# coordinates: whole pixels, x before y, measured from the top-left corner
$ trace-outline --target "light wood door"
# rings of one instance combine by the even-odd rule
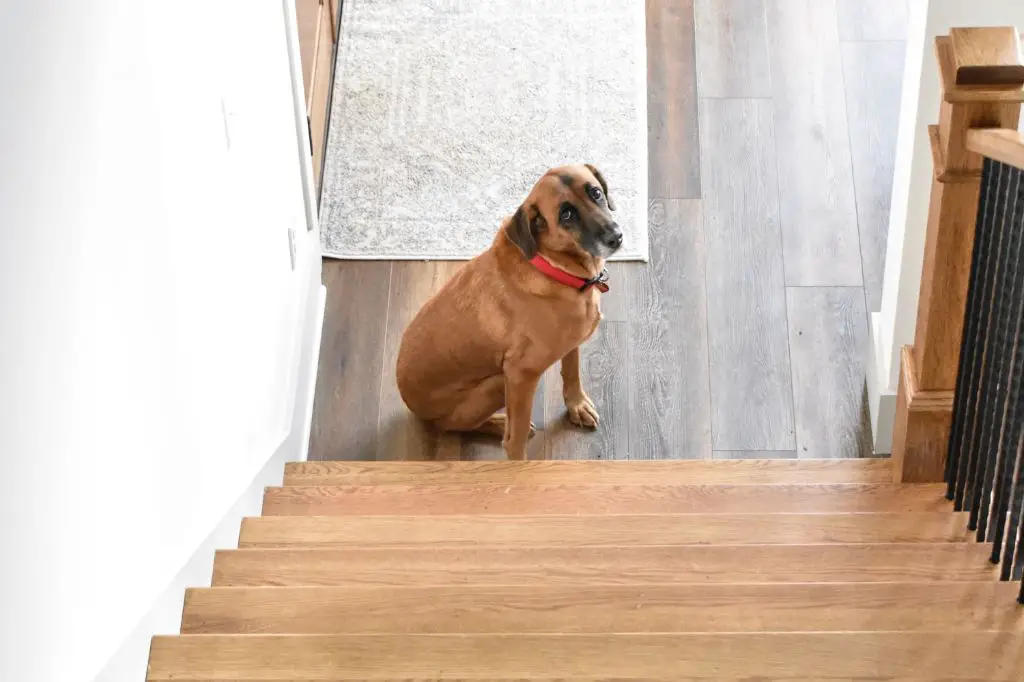
[[[318,190],[320,183],[326,133],[329,114],[328,107],[333,71],[334,41],[334,28],[331,17],[331,10],[326,1],[322,0],[318,13],[316,40],[314,47],[310,90],[307,95],[307,108],[309,120],[314,178]]]
[[[310,139],[310,146],[315,184],[319,188],[327,125],[329,114],[328,107],[333,71],[333,61],[340,7],[338,0],[295,0],[301,63]]]
[[[317,28],[320,6],[320,0],[295,0],[297,30],[298,34],[301,65],[305,99],[309,99],[314,59],[314,50],[318,33]]]

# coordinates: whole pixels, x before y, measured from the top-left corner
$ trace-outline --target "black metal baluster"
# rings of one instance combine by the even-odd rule
[[[1016,448],[1016,476],[1018,484],[1014,491],[1014,497],[1020,497],[1021,504],[1016,509],[1017,526],[1016,549],[1016,567],[1013,566],[1013,559],[1008,555],[1004,557],[1002,574],[1006,574],[1009,565],[1010,578],[1021,581],[1021,587],[1018,598],[1019,603],[1024,604],[1024,530],[1020,529],[1019,521],[1024,512],[1024,494],[1020,493],[1024,477],[1024,439],[1019,439]],[[1007,545],[1012,547],[1013,534],[1009,533],[1007,539]],[[1011,523],[1014,515],[1011,512]],[[1018,435],[1023,435],[1018,429]]]
[[[1006,522],[997,524],[993,540],[994,545],[993,556],[997,556],[999,544],[1003,544],[1001,579],[1008,580],[1015,577],[1020,579],[1022,571],[1021,561],[1024,557],[1024,535],[1021,531],[1021,520],[1024,513],[1024,340],[1021,333],[1024,314],[1024,275],[1019,260],[1015,265],[1015,285],[1011,291],[1000,292],[1006,297],[1016,297],[1015,314],[1012,323],[1017,333],[1003,341],[1006,353],[1013,357],[1006,375],[1008,403],[1007,417],[1004,421],[1005,432],[1003,436],[1005,457],[1014,460],[1012,482],[1008,492],[1010,516]],[[1024,230],[1024,189],[1018,185],[1010,228],[1020,238],[1020,232]],[[1014,172],[1019,178],[1024,175],[1024,171],[1015,168]]]
[[[1014,297],[1017,251],[1019,231],[1012,228],[1021,173],[1000,164],[1005,181],[1000,183],[994,229],[998,231],[996,268],[992,300],[992,315],[986,341],[986,349],[989,381],[983,393],[984,410],[979,451],[985,463],[981,485],[981,494],[973,501],[970,525],[977,527],[977,542],[983,542],[987,539],[991,501],[994,483],[1002,463],[1000,444],[1007,407],[1008,374],[1012,357],[1013,339],[1008,337],[1012,322],[1011,317],[1016,308]],[[1011,327],[1016,332],[1016,324]]]
[[[1009,232],[1010,241],[1004,290],[1000,294],[1000,305],[1005,311],[1001,318],[997,333],[1000,359],[1000,384],[996,404],[1001,409],[997,443],[993,446],[1001,459],[995,476],[989,537],[993,544],[991,559],[993,563],[999,563],[1009,507],[1009,498],[1017,467],[1016,446],[1012,439],[1016,408],[1024,398],[1020,393],[1020,379],[1024,366],[1016,351],[1023,331],[1024,311],[1024,228],[1024,171],[1016,170],[1013,174],[1014,182],[1008,193],[1008,200],[1012,202],[1004,228]]]
[[[1024,578],[1021,581],[1021,587],[1020,591],[1018,595],[1018,603],[1024,606]],[[1024,536],[1022,536],[1022,542],[1019,548],[1019,553],[1024,554]]]
[[[1002,580],[1021,580],[1018,600],[1024,605],[1024,170],[986,158],[984,162],[959,360],[945,473],[946,496],[954,500],[957,511],[969,510],[969,528],[977,531],[977,540],[992,542],[991,560],[999,565]]]
[[[1005,551],[1002,559],[1001,578],[1005,580],[1013,578],[1022,581],[1019,602],[1024,605],[1024,540],[1024,534],[1020,526],[1021,518],[1024,513],[1024,339],[1019,333],[1014,341],[1014,365],[1010,380],[1011,409],[1006,426],[1009,432],[1007,450],[1008,459],[1015,459],[1013,485],[1009,492],[1010,509],[1009,520],[1005,525],[1001,524],[997,529],[997,544],[1004,529],[1006,534]],[[1024,229],[1024,225],[1018,223],[1016,229]],[[1021,327],[1021,322],[1018,318],[1016,326]]]
[[[980,278],[980,269],[986,236],[983,226],[989,210],[988,197],[990,193],[988,188],[992,177],[992,162],[986,157],[983,161],[982,181],[976,221],[975,239],[973,245],[964,323],[962,330],[957,378],[955,387],[953,415],[948,446],[944,480],[947,484],[946,498],[950,500],[957,499],[956,510],[962,509],[964,474],[967,465],[963,453],[966,431],[965,426],[969,397],[973,385],[971,380],[974,355],[972,349],[976,347],[975,339],[977,334],[980,288],[975,284]]]
[[[1006,536],[1000,574],[1001,580],[1009,580],[1013,577],[1015,560],[1024,552],[1024,535],[1020,531],[1020,522],[1024,504],[1024,464],[1022,454],[1021,424],[1019,419],[1013,426],[1016,436],[1015,448],[1016,452],[1016,464],[1015,481],[1011,494],[1011,510],[1006,528]],[[1024,418],[1023,410],[1017,409],[1017,416]]]
[[[984,222],[978,226],[985,239],[979,271],[979,280],[973,284],[979,288],[976,335],[972,350],[974,354],[974,374],[972,378],[972,389],[969,394],[967,431],[965,441],[968,466],[961,510],[966,509],[970,511],[968,528],[973,531],[977,529],[977,520],[984,469],[988,458],[981,448],[983,423],[990,408],[990,402],[985,400],[993,377],[988,347],[991,335],[991,324],[993,313],[993,293],[998,266],[999,243],[998,238],[998,204],[1004,172],[1002,164],[992,162],[988,164],[991,179],[986,183],[985,202],[988,208]]]
[[[1008,522],[997,525],[993,542],[998,546],[994,550],[994,556],[1005,532],[1005,542],[1003,551],[1001,576],[1003,580],[1009,580],[1013,573],[1015,559],[1020,560],[1024,551],[1020,546],[1024,539],[1024,534],[1019,533],[1022,510],[1024,506],[1024,438],[1024,340],[1019,334],[1013,341],[1013,369],[1008,379],[1009,383],[1010,408],[1006,422],[1007,436],[1007,459],[1014,459],[1012,486],[1008,492],[1010,511]],[[1016,322],[1019,330],[1021,324],[1019,318]]]
[[[970,434],[973,424],[977,399],[977,376],[980,372],[981,354],[981,320],[984,273],[987,261],[990,238],[991,199],[994,195],[995,173],[995,163],[986,158],[983,164],[983,173],[972,257],[972,270],[965,311],[965,320],[960,363],[962,370],[958,375],[957,389],[960,393],[958,403],[955,407],[951,437],[956,439],[958,467],[956,472],[955,499],[955,508],[958,512],[963,510],[969,472],[972,467],[972,453],[969,448]]]

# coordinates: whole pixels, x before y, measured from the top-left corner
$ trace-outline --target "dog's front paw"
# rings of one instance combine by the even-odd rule
[[[584,395],[579,399],[566,401],[568,418],[571,423],[578,427],[593,429],[597,428],[600,418],[595,406],[588,396]]]

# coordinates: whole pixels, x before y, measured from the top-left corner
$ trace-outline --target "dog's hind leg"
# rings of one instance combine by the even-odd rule
[[[446,415],[437,419],[432,423],[438,428],[445,431],[475,433],[490,435],[500,438],[505,435],[507,416],[496,411],[504,407],[505,397],[505,385],[503,375],[489,377],[463,395],[462,400]],[[531,436],[535,431],[535,426],[531,424]]]
[[[488,435],[492,435],[500,438],[504,436],[508,420],[507,415],[503,413],[495,413],[486,419],[483,424],[476,428],[474,432]],[[531,438],[536,432],[536,426],[531,421],[530,426],[530,434]]]
[[[504,407],[504,376],[496,375],[487,378],[459,395],[458,400],[446,414],[433,420],[434,426],[445,431],[469,432],[480,431],[491,434],[493,427],[490,422],[496,411]]]

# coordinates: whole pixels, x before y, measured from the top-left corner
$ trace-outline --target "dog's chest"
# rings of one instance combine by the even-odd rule
[[[502,354],[506,362],[511,358],[518,358],[517,362],[542,372],[586,341],[594,334],[602,317],[599,305],[586,305],[581,301],[575,305],[551,307],[542,315],[536,316],[525,334],[519,337],[520,342],[513,345],[512,353]]]
[[[603,317],[600,307],[600,298],[595,295],[584,301],[566,318],[572,322],[568,325],[572,329],[569,341],[574,347],[587,340],[595,333]]]

